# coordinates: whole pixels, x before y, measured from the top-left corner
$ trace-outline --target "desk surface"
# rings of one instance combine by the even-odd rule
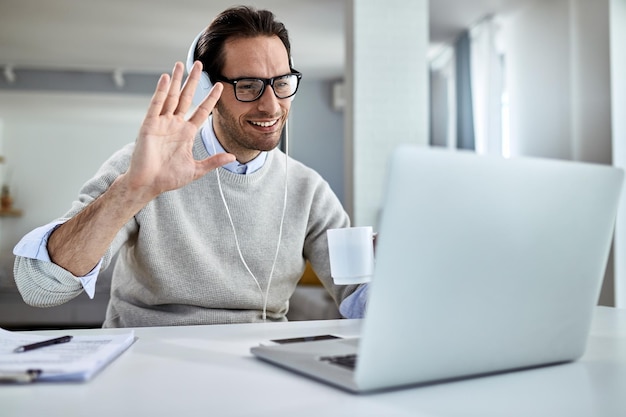
[[[626,310],[597,307],[587,350],[582,359],[573,363],[493,376],[369,395],[354,395],[297,375],[258,360],[250,355],[249,348],[263,340],[328,333],[354,335],[359,333],[360,320],[343,320],[257,324],[147,328],[136,328],[137,340],[132,347],[88,383],[53,383],[16,386],[0,386],[0,416],[92,417],[105,416],[331,416],[559,416],[626,416]],[[74,330],[73,334],[113,333],[117,330]],[[49,335],[59,332],[40,332]]]

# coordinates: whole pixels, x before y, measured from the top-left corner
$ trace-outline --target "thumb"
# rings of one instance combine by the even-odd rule
[[[237,159],[233,154],[227,153],[219,153],[197,162],[198,168],[198,178],[213,170],[218,168],[229,163],[233,162]]]

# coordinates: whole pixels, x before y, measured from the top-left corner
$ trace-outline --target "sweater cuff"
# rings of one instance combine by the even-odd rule
[[[63,221],[56,221],[37,228],[30,232],[22,238],[14,248],[12,253],[15,255],[47,262],[52,262],[47,249],[48,238],[55,229],[63,223]],[[86,275],[82,277],[77,277],[90,299],[93,299],[95,294],[95,288],[97,277],[102,265],[102,258],[99,263]]]

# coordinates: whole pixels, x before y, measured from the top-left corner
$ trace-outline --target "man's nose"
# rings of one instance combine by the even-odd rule
[[[258,104],[258,109],[267,113],[272,114],[276,113],[280,109],[280,104],[279,100],[276,96],[271,85],[267,85],[264,92],[262,93],[261,97],[257,100]]]

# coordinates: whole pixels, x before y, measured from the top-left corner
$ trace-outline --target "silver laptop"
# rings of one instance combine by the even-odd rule
[[[612,240],[623,172],[614,167],[543,159],[508,159],[406,145],[397,148],[390,159],[376,253],[376,268],[369,292],[367,312],[359,339],[336,339],[253,347],[250,351],[259,358],[353,392],[366,392],[453,380],[576,360],[584,353],[593,311],[598,299]]]

